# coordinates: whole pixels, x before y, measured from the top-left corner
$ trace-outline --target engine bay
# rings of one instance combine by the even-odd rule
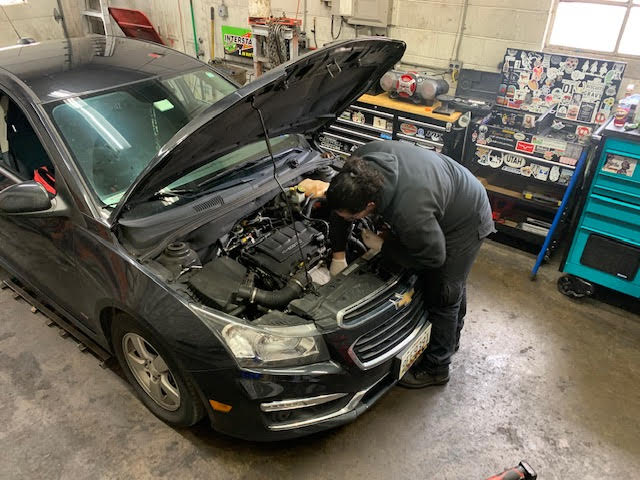
[[[333,303],[349,305],[380,288],[397,273],[395,268],[386,265],[378,256],[367,254],[367,249],[359,239],[359,233],[364,228],[372,228],[369,219],[355,221],[347,241],[347,256],[351,265],[337,278],[332,279],[329,272],[332,251],[329,238],[330,214],[323,197],[306,196],[303,188],[293,184],[256,211],[234,223],[226,234],[212,240],[206,248],[192,249],[188,236],[181,241],[169,244],[162,253],[150,263],[166,279],[168,284],[193,301],[249,321],[268,319],[278,322],[276,313],[294,313],[299,316],[311,318],[312,314],[292,304],[294,300],[303,299],[301,305],[317,305],[330,298]]]

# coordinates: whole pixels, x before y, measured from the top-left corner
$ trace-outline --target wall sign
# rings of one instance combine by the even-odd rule
[[[508,48],[504,58],[501,83],[497,98],[497,104],[511,108],[540,114],[552,107],[556,108],[556,118],[589,123],[604,123],[611,113],[627,63],[562,55]]]
[[[253,57],[252,33],[250,29],[223,25],[221,28],[223,41],[224,50],[225,54],[251,58]]]

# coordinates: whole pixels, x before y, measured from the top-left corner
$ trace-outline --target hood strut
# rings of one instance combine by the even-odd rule
[[[307,264],[304,255],[295,220],[293,216],[293,210],[290,203],[289,197],[277,176],[277,165],[274,157],[271,143],[262,112],[255,104],[255,96],[251,102],[252,108],[257,112],[264,135],[266,145],[273,167],[273,177],[280,189],[283,195],[291,222],[291,225],[294,231],[302,265],[303,266],[306,279],[306,284],[310,286],[315,294],[315,289],[310,277]]]

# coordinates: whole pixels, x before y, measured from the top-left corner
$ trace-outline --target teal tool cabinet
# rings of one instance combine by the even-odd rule
[[[572,242],[560,269],[566,274],[557,284],[561,292],[569,296],[578,297],[593,293],[595,286],[600,285],[640,299],[640,134],[635,131],[626,132],[610,123],[598,132],[601,136],[593,169],[589,169],[591,182],[575,227]]]

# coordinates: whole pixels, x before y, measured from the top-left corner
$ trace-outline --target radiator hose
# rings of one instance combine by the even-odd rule
[[[253,303],[269,308],[277,308],[286,306],[292,300],[300,297],[303,292],[307,282],[305,272],[301,271],[289,280],[289,282],[282,288],[278,290],[272,291],[265,290],[249,286],[239,286],[236,295],[236,299],[248,300]]]

